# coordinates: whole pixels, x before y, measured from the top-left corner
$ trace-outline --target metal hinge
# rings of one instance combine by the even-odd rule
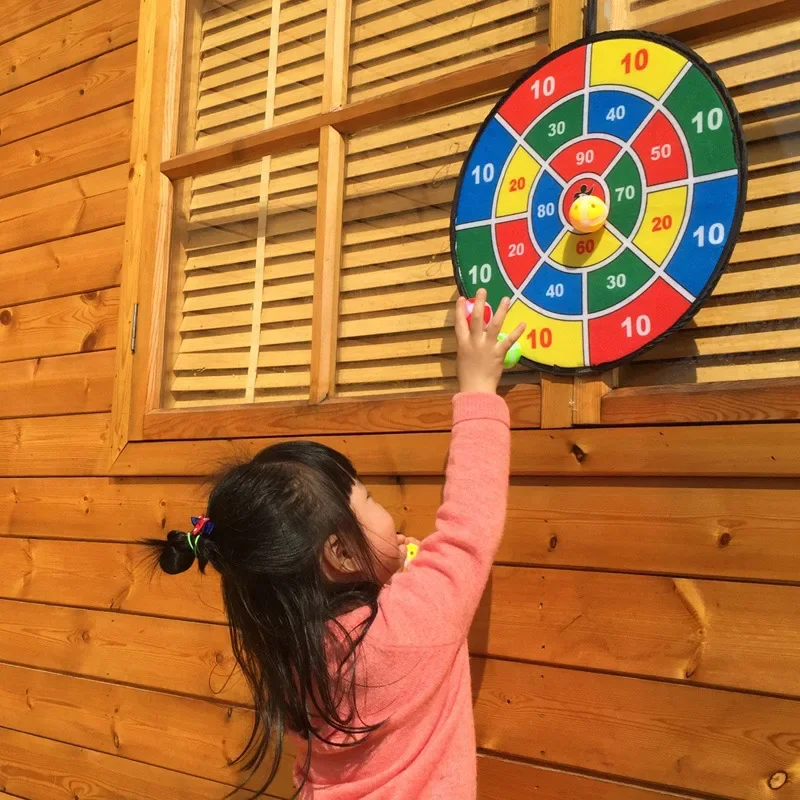
[[[138,326],[138,319],[139,303],[134,304],[132,322],[130,347],[131,353],[135,353],[136,349],[136,341]]]

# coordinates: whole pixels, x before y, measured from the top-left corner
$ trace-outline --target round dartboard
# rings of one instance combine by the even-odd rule
[[[505,295],[513,299],[503,330],[508,333],[522,320],[527,324],[521,343],[524,364],[551,372],[578,373],[602,370],[633,357],[688,320],[714,286],[726,264],[740,228],[746,194],[746,154],[740,120],[728,92],[701,57],[669,38],[634,31],[595,35],[552,54],[525,76],[500,100],[481,127],[462,167],[453,207],[451,245],[459,291],[470,298],[483,286],[494,309]],[[609,214],[599,230],[583,233],[575,224],[574,207],[577,199],[591,200]]]

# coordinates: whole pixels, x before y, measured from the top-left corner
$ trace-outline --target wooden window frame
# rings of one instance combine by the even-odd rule
[[[112,427],[112,459],[116,461],[130,442],[310,435],[447,431],[450,424],[450,394],[410,395],[378,399],[339,399],[331,396],[335,371],[338,284],[345,159],[344,136],[502,90],[551,50],[579,36],[584,0],[551,0],[550,47],[537,45],[431,80],[354,103],[347,103],[347,65],[350,0],[328,0],[322,106],[319,113],[222,144],[176,155],[185,0],[141,0],[133,129]],[[306,146],[319,146],[319,181],[312,321],[312,368],[309,404],[271,403],[174,410],[160,408],[163,354],[174,181],[246,163]],[[506,393],[515,429],[562,428],[579,425],[782,419],[792,419],[800,415],[800,381],[744,381],[726,385],[656,387],[640,390],[615,388],[614,373],[575,380],[543,375],[541,385],[517,385]],[[784,5],[791,0],[717,0],[696,10],[688,0],[680,12],[652,22],[650,29],[678,36],[691,29],[766,6]],[[600,0],[600,28],[624,27],[626,0]],[[130,344],[136,327],[135,353]]]

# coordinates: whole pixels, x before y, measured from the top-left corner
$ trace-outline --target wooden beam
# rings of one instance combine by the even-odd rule
[[[235,406],[206,409],[157,410],[146,415],[143,433],[146,440],[193,439],[201,430],[207,438],[231,438],[255,436],[302,436],[311,434],[422,431],[450,430],[452,418],[452,396],[443,394],[428,396],[418,394],[404,397],[368,398],[361,400],[334,399],[320,404],[260,404],[247,408]],[[510,410],[512,426],[516,428],[534,428],[539,426],[541,390],[536,384],[520,384],[501,389]]]
[[[312,404],[321,403],[333,394],[335,387],[340,297],[340,276],[342,253],[342,225],[345,185],[346,142],[343,136],[331,126],[323,126],[320,131],[318,172],[317,215],[311,343],[311,361],[309,399]],[[349,83],[350,21],[350,3],[345,0],[328,0],[322,106],[323,114],[346,105]]]
[[[111,52],[103,54],[37,82],[0,96],[0,145],[7,144],[51,128],[61,126],[81,118],[87,117],[133,100],[136,45],[129,44]]]
[[[598,424],[601,414],[601,400],[618,384],[619,376],[619,371],[615,369],[601,374],[589,376],[579,376],[575,378],[574,399],[574,425]]]
[[[800,521],[800,483],[795,479],[716,479],[697,481],[670,479],[527,478],[515,476],[510,483],[506,529],[497,557],[498,563],[539,567],[590,569],[683,577],[699,576],[781,583],[800,582],[800,546],[796,534]],[[53,478],[0,478],[0,536],[123,543],[137,542],[142,536],[160,536],[173,528],[186,529],[191,516],[203,513],[210,485],[200,478],[163,479]],[[368,487],[406,535],[423,538],[435,530],[435,516],[441,503],[443,476],[421,477],[369,476]]]
[[[114,372],[114,353],[108,350],[44,359],[36,359],[0,364],[0,418],[41,416],[110,411]]]
[[[0,420],[0,475],[36,476],[105,475],[109,467],[110,414],[86,414],[82,415]]]
[[[799,586],[780,586],[740,582],[503,566],[493,567],[490,582],[470,631],[470,651],[476,655],[577,667],[800,697],[800,644],[793,632],[800,626]],[[0,557],[7,568],[0,576],[0,598],[53,605],[119,611],[222,625],[226,624],[217,572],[202,576],[195,569],[177,578],[154,575],[140,545],[0,537]],[[757,649],[752,649],[752,630],[760,630]]]
[[[159,165],[176,132],[175,109],[180,71],[178,67],[183,3],[172,0],[142,0],[140,8],[135,99],[133,114],[128,200],[126,218],[117,360],[114,403],[113,407],[112,460],[120,453],[129,439],[139,436],[145,407],[151,351],[151,337],[162,340],[163,298],[153,299],[153,288],[165,283],[169,257],[171,185],[160,173]],[[137,303],[141,306],[136,347],[140,357],[135,358],[130,345],[134,312]]]
[[[605,776],[617,780],[635,781],[701,796],[753,800],[764,796],[766,782],[777,773],[791,773],[793,763],[783,744],[785,731],[795,731],[800,723],[800,703],[791,700],[610,675],[487,659],[473,659],[472,669],[477,745],[487,751]]]
[[[103,477],[0,478],[0,535],[122,542],[134,542],[145,536],[159,536],[173,528],[184,529],[190,524],[190,517],[204,513],[208,487],[196,479],[146,481],[134,480],[117,480]]]
[[[160,796],[179,797],[183,800],[218,800],[230,788],[224,784],[145,764],[122,757],[102,753],[46,738],[42,738],[0,728],[0,747],[4,753],[0,766],[0,779],[8,790],[14,793],[14,800],[29,797],[39,800],[64,800],[64,785],[79,784],[89,795],[130,800],[148,800]],[[250,797],[250,793],[243,793],[239,798]],[[69,797],[75,797],[72,788]],[[266,797],[276,797],[267,793]]]
[[[800,475],[800,426],[765,425],[607,429],[582,429],[547,431],[517,431],[512,439],[511,472],[516,475],[569,475],[767,477],[795,477]],[[310,437],[346,453],[363,474],[441,475],[444,470],[450,439],[449,433],[408,433],[346,436]],[[277,439],[207,440],[130,444],[111,469],[113,475],[208,475],[215,465],[237,456],[253,455],[261,448],[282,440]]]
[[[228,763],[247,742],[252,716],[248,710],[205,701],[40,670],[0,664],[0,711],[6,728],[67,743],[93,751],[230,785],[239,783],[242,775]],[[272,793],[282,797],[291,797],[293,744],[288,738],[285,744],[287,750],[276,783],[271,786]],[[228,787],[218,785],[216,798],[222,798]],[[164,740],[169,740],[170,746],[164,747]]]
[[[729,21],[739,15],[760,9],[770,13],[776,5],[794,7],[791,0],[787,3],[783,0],[673,0],[673,2],[657,4],[644,4],[634,11],[629,11],[627,23],[633,27],[646,29],[672,35],[680,35],[683,31],[714,26],[719,27],[719,23]]]
[[[53,130],[49,130],[10,144],[3,148],[3,159],[0,165],[0,196],[5,197],[89,172],[125,162],[129,155],[132,112],[132,104],[125,104],[85,119],[79,120]]]
[[[340,275],[342,252],[342,218],[344,199],[345,162],[346,144],[341,134],[329,125],[321,130],[320,149],[314,284],[312,318],[310,403],[318,404],[330,397],[334,392],[337,354],[340,293]]]
[[[230,638],[225,626],[160,618],[157,622],[150,618],[127,613],[106,612],[0,599],[0,630],[4,643],[3,658],[16,664],[157,689],[181,695],[214,699],[219,702],[247,705],[252,699],[243,677],[235,669],[235,661],[230,649]]]
[[[533,570],[528,568],[495,566],[470,632],[471,654],[653,677],[800,698],[800,602],[800,586],[773,586],[725,581],[558,570]],[[756,630],[758,646],[752,646]]]
[[[11,37],[5,21],[6,2],[3,6],[4,15],[0,49],[0,72],[3,76],[3,90],[7,92],[34,82],[104,53],[118,49],[136,40],[137,26],[138,0],[100,0],[92,3],[60,2],[63,10],[76,9],[66,15],[59,14],[48,23],[39,25],[25,33]],[[20,20],[26,25],[35,20],[33,9],[46,8],[43,2],[33,6],[27,1],[24,5],[26,20]],[[54,3],[47,3],[53,11]],[[41,14],[39,19],[46,19],[45,14]]]
[[[118,285],[121,273],[124,232],[122,225],[107,229],[14,251],[0,255],[0,296],[8,306],[56,297],[90,292]]]
[[[562,770],[478,753],[478,797],[482,800],[508,800],[512,798],[525,798],[530,795],[531,787],[535,787],[535,800],[637,800],[668,800],[672,798],[684,798],[690,800],[689,795],[671,793],[667,796],[658,789],[644,788],[623,784],[619,781],[575,774]]]
[[[800,378],[741,381],[726,383],[694,384],[673,386],[636,387],[617,389],[602,396],[600,416],[594,421],[598,424],[677,424],[732,422],[753,422],[773,420],[800,420]]]
[[[8,307],[0,310],[0,361],[7,361],[112,349],[116,340],[119,297],[119,290],[115,288],[99,291]]]
[[[277,126],[269,130],[250,135],[236,141],[205,148],[170,159],[161,165],[162,172],[171,180],[203,174],[254,161],[264,156],[313,145],[318,141],[320,128],[331,126],[342,133],[352,133],[381,124],[385,124],[503,89],[545,55],[546,48],[534,46],[445,77],[423,82],[417,85],[385,94],[295,122]]]

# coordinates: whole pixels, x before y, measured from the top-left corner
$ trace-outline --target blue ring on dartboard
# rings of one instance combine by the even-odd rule
[[[507,92],[484,121],[461,168],[451,220],[451,244],[459,293],[470,297],[483,286],[494,309],[505,295],[513,299],[503,330],[508,332],[523,320],[528,328],[522,343],[524,364],[551,372],[579,374],[607,369],[634,357],[690,319],[713,288],[727,262],[740,229],[746,195],[746,153],[740,119],[724,85],[706,63],[688,48],[666,37],[634,31],[600,34],[562,49],[542,61]],[[609,222],[597,233],[581,234],[570,227],[568,214],[574,195],[593,194],[609,202]]]

